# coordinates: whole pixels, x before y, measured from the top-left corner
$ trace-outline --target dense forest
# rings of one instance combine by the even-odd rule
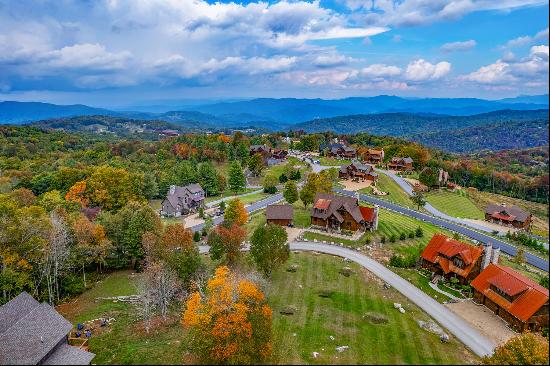
[[[512,149],[520,149],[544,146],[548,146],[549,136],[549,126],[548,119],[536,119],[538,120],[522,121],[502,122],[485,126],[478,126],[455,130],[423,133],[410,136],[410,140],[419,142],[427,146],[439,148],[447,151],[461,153],[468,153],[483,150],[490,150],[494,151]]]

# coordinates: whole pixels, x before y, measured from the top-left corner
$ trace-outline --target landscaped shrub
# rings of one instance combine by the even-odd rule
[[[288,178],[285,173],[282,173],[279,177],[279,181],[280,183],[284,183],[288,181]]]
[[[383,245],[386,241],[386,236],[384,235],[383,234],[380,238],[381,243],[383,243]]]
[[[390,259],[389,264],[394,267],[405,268],[411,268],[415,266],[416,265],[417,257],[413,255],[409,255],[405,257],[404,257],[400,255],[393,255]]]
[[[372,242],[372,239],[368,234],[365,239],[365,244],[368,245]]]
[[[396,235],[394,234],[393,233],[390,237],[389,241],[392,243],[395,243],[397,239]]]
[[[412,239],[413,238],[415,237],[415,233],[414,232],[410,232],[408,235],[408,237]]]
[[[199,231],[195,231],[193,238],[194,241],[196,242],[200,241],[201,237],[201,235]]]
[[[424,233],[423,234],[423,230],[419,225],[415,231],[416,238],[417,237],[423,237]]]
[[[402,232],[399,237],[400,240],[405,240],[406,238],[406,234],[403,232]]]

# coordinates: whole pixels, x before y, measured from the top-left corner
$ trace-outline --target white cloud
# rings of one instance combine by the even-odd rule
[[[505,50],[510,48],[519,47],[523,46],[530,45],[536,42],[548,42],[549,34],[549,29],[547,28],[538,32],[533,36],[522,36],[512,39],[507,42],[502,46],[500,48]]]
[[[439,79],[446,75],[450,72],[451,68],[451,64],[449,62],[443,61],[436,64],[433,64],[423,59],[418,59],[408,64],[407,68],[405,73],[407,80],[414,81],[419,81],[434,80]]]
[[[515,79],[510,73],[510,64],[500,61],[499,59],[496,63],[481,67],[476,71],[469,74],[463,77],[464,80],[471,81],[483,84],[499,84],[511,82],[515,81]]]
[[[332,67],[345,65],[353,61],[353,59],[336,53],[321,55],[314,57],[313,64],[318,67]]]
[[[442,52],[447,53],[461,51],[467,51],[473,49],[476,45],[477,44],[475,40],[469,40],[467,41],[463,41],[447,43],[443,44],[440,49]]]
[[[360,11],[365,15],[365,19],[371,24],[402,26],[414,26],[421,25],[443,20],[457,19],[474,12],[493,10],[503,11],[515,9],[528,6],[535,6],[548,4],[546,0],[500,0],[496,1],[488,0],[368,0],[345,0],[346,5],[351,9],[355,11]]]
[[[367,67],[366,67],[361,70],[361,75],[369,77],[380,77],[395,76],[400,75],[402,71],[400,67],[390,65],[390,66],[383,64],[373,64]]]
[[[132,56],[130,52],[126,51],[115,53],[108,52],[103,45],[85,43],[87,44],[76,44],[71,46],[67,46],[60,49],[45,53],[42,57],[49,59],[48,64],[54,67],[67,69],[78,68],[86,68],[92,70],[119,70],[125,67]]]

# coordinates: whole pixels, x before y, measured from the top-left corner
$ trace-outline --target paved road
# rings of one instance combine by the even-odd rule
[[[279,202],[283,199],[282,193],[278,193],[261,200],[253,203],[247,206],[246,207],[247,212],[250,213],[263,209],[269,205]],[[204,223],[200,224],[194,226],[190,228],[193,232],[202,230]],[[223,216],[214,217],[213,221],[214,225],[220,224],[223,220]]]
[[[435,225],[461,234],[483,243],[489,243],[494,247],[498,247],[503,252],[509,255],[515,256],[517,249],[516,247],[503,241],[474,230],[470,228],[436,217],[414,210],[403,207],[393,203],[364,194],[360,194],[358,199],[372,204],[376,204],[382,207],[399,213],[411,217],[431,223]],[[526,261],[530,264],[540,269],[548,272],[549,268],[549,264],[547,260],[529,253],[525,253]],[[336,192],[344,195],[355,196],[356,192],[341,190],[343,189],[335,189]]]
[[[461,225],[467,226],[475,230],[492,233],[494,229],[481,225],[472,222],[448,215],[440,211],[427,202],[424,207],[424,208],[433,215],[448,221],[451,221]],[[404,179],[390,171],[380,169],[376,169],[377,171],[387,175],[397,183],[407,194],[411,195],[413,194],[413,190],[411,185],[407,183]],[[531,236],[542,242],[543,245],[548,249],[549,245],[544,239],[538,236],[532,235]],[[506,233],[504,228],[501,232],[500,230],[501,235],[505,235]]]
[[[444,327],[477,355],[480,356],[491,355],[496,345],[490,340],[481,334],[464,320],[447,308],[430,297],[413,285],[376,261],[369,257],[354,250],[333,245],[308,242],[295,242],[289,242],[290,250],[309,251],[315,251],[350,259],[368,270],[393,287],[418,306]],[[201,254],[208,252],[208,246],[199,246]]]

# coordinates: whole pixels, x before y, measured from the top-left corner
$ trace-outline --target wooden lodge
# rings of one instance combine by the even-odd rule
[[[412,171],[413,169],[413,159],[409,157],[404,158],[400,157],[393,157],[389,163],[388,164],[388,168],[392,170],[401,171]]]
[[[534,281],[520,274],[508,267],[496,264],[490,264],[470,283],[474,290],[474,302],[484,305],[504,320],[518,332],[528,331],[539,331],[544,327],[548,327],[549,319],[549,291]]]
[[[482,246],[473,246],[448,237],[442,234],[435,234],[421,254],[421,266],[431,271],[436,275],[440,275],[446,278],[456,277],[462,284],[466,284],[477,276],[481,272],[484,250]]]
[[[267,224],[274,224],[282,226],[289,226],[293,224],[293,207],[288,204],[284,204],[280,205],[268,205],[265,212]]]
[[[378,174],[374,170],[374,166],[367,164],[363,164],[355,161],[350,164],[341,166],[339,172],[339,179],[348,179],[364,181],[366,180],[375,182],[378,178]]]
[[[511,206],[500,205],[494,204],[490,204],[485,211],[485,220],[493,223],[524,230],[529,231],[532,219],[532,215],[528,212],[521,209],[515,205]]]
[[[376,149],[372,149],[368,148],[363,157],[365,162],[371,164],[377,165],[382,163],[384,159],[384,150],[382,149],[378,150]]]
[[[311,213],[311,222],[312,226],[330,232],[340,232],[344,230],[355,232],[359,230],[376,230],[378,223],[378,208],[363,207],[359,206],[357,198],[353,197],[321,193],[317,193]]]

